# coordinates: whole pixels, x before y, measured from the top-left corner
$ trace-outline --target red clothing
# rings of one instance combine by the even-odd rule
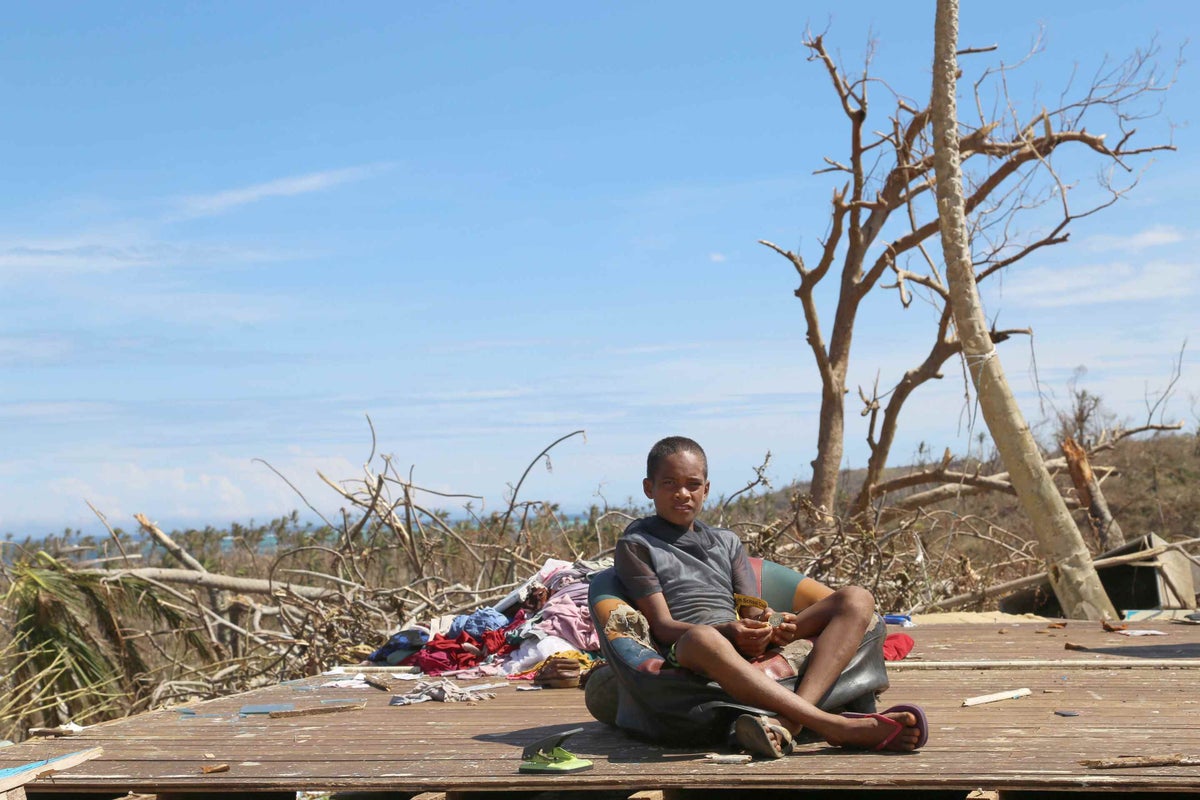
[[[895,661],[902,660],[914,647],[914,640],[906,634],[900,633],[891,633],[886,636],[883,646],[884,657],[886,661]]]
[[[479,665],[482,659],[477,653],[470,652],[462,645],[466,644],[483,651],[483,659],[490,655],[503,656],[515,649],[504,640],[507,632],[522,623],[525,617],[522,609],[508,626],[496,630],[486,631],[482,634],[482,641],[465,632],[452,639],[438,633],[420,650],[400,663],[416,666],[425,674],[436,675],[450,671],[468,669]]]

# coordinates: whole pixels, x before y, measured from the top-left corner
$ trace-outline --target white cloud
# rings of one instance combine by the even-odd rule
[[[727,261],[727,257],[724,253],[714,252],[710,253],[708,257],[711,262],[716,263],[723,263]]]
[[[1091,305],[1114,302],[1129,302],[1178,298],[1196,293],[1195,277],[1197,268],[1195,264],[1160,260],[1137,264],[1122,262],[1065,267],[1043,267],[1030,270],[1009,278],[1003,292],[1005,300],[1013,300],[1029,307],[1042,308]]]
[[[484,401],[523,398],[533,394],[533,390],[528,388],[506,388],[504,389],[490,389],[453,391],[441,393],[419,394],[415,395],[413,399],[421,399],[439,402],[444,402],[465,400],[470,401]]]
[[[0,403],[0,419],[18,420],[55,420],[68,419],[77,422],[83,419],[92,419],[110,412],[113,407],[102,403],[83,401],[49,401],[45,402],[30,402]]]
[[[1161,225],[1148,228],[1138,233],[1126,236],[1110,235],[1106,234],[1091,236],[1085,241],[1084,246],[1093,251],[1112,251],[1139,252],[1146,249],[1179,243],[1187,238],[1184,233],[1171,226]]]
[[[305,504],[283,480],[260,463],[245,459],[216,456],[187,467],[147,462],[145,451],[109,449],[82,453],[75,465],[75,473],[37,482],[37,491],[32,490],[33,479],[28,475],[19,475],[14,482],[30,484],[9,492],[0,517],[0,532],[46,517],[45,507],[55,508],[53,525],[91,526],[95,519],[85,501],[91,502],[115,526],[134,527],[133,514],[141,512],[170,528],[182,521],[204,521],[215,525],[282,515]],[[319,509],[333,509],[342,501],[315,475],[318,470],[335,481],[362,474],[361,467],[340,456],[322,455],[295,448],[270,462]]]
[[[143,291],[125,291],[106,298],[106,306],[116,312],[143,318],[169,321],[175,324],[215,328],[229,323],[241,325],[259,324],[280,318],[287,312],[298,313],[298,302],[281,296],[245,294],[226,292]]]
[[[611,355],[624,356],[672,354],[699,350],[704,346],[696,342],[695,344],[651,344],[625,347],[607,348],[602,352]]]
[[[290,197],[322,191],[341,184],[372,177],[391,165],[380,164],[323,171],[288,177],[209,194],[187,196],[179,199],[179,216],[175,219],[187,219],[218,215],[239,207],[273,197]]]
[[[429,346],[429,352],[435,354],[446,355],[464,352],[473,353],[484,350],[525,350],[539,348],[556,342],[560,343],[564,340],[533,339],[494,339],[490,340],[471,340],[434,343]]]
[[[69,354],[73,349],[72,344],[67,338],[57,335],[42,336],[0,337],[0,365],[9,365],[21,363],[32,363],[56,361]]]
[[[220,263],[243,263],[275,260],[281,256],[262,250],[251,248],[151,241],[104,242],[100,241],[19,241],[15,242],[0,242],[0,269],[6,270],[8,278],[23,273],[44,277],[49,273],[100,273],[133,268]]]

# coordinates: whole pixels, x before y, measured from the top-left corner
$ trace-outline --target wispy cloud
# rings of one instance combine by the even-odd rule
[[[116,243],[66,241],[59,242],[26,241],[0,243],[0,267],[11,275],[26,272],[43,276],[48,273],[110,272],[123,269],[191,264],[257,262],[275,260],[281,256],[260,249],[225,246],[214,246],[159,241]]]
[[[238,325],[261,324],[278,319],[287,313],[307,313],[298,308],[302,301],[275,293],[241,294],[232,292],[149,290],[134,289],[110,296],[106,300],[107,307],[121,313],[171,322],[176,324],[218,329],[230,323]]]
[[[43,420],[70,419],[76,422],[86,419],[92,420],[112,412],[112,407],[108,404],[86,401],[48,401],[44,402],[30,402],[0,403],[0,419],[17,420]]]
[[[274,197],[290,197],[323,191],[335,186],[372,177],[389,168],[391,164],[377,164],[323,171],[282,178],[270,181],[208,194],[186,196],[178,200],[178,213],[175,219],[191,219],[218,215],[236,208]]]
[[[1004,298],[1031,307],[1042,308],[1091,305],[1114,302],[1129,302],[1170,299],[1194,295],[1197,290],[1195,282],[1196,264],[1161,260],[1135,264],[1122,262],[1036,269],[1025,272],[1007,284],[1004,290]]]
[[[711,262],[716,263],[723,263],[727,261],[727,257],[725,254],[718,252],[711,252],[708,257]]]
[[[611,347],[603,349],[605,354],[619,356],[657,355],[693,352],[703,349],[704,345],[697,343],[691,344],[651,344],[622,347]]]
[[[555,340],[539,339],[485,339],[435,343],[429,347],[429,352],[433,354],[446,355],[458,353],[474,353],[486,350],[524,350],[544,347],[555,343]]]
[[[0,337],[0,365],[10,365],[51,362],[58,360],[70,353],[73,348],[72,343],[66,337],[58,335],[37,336]]]
[[[1182,231],[1171,226],[1153,226],[1135,234],[1124,236],[1103,234],[1089,237],[1084,244],[1089,250],[1105,252],[1117,251],[1126,252],[1140,252],[1147,249],[1179,243],[1188,238]]]
[[[497,388],[491,389],[453,391],[430,393],[418,393],[411,396],[413,400],[434,402],[439,403],[466,401],[487,401],[515,399],[531,396],[534,392],[529,388]]]

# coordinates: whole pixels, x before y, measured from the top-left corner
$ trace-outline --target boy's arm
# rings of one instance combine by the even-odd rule
[[[671,614],[663,594],[659,592],[638,598],[634,602],[649,622],[652,634],[656,640],[665,645],[673,644],[687,631],[698,626],[675,620]],[[743,656],[752,657],[762,654],[770,643],[773,630],[764,620],[738,619],[712,626],[733,644]]]

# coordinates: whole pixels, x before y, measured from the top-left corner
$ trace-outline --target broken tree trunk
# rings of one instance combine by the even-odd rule
[[[167,583],[181,584],[226,590],[248,594],[275,595],[279,593],[291,593],[307,599],[318,599],[338,597],[340,593],[336,590],[297,584],[284,580],[269,580],[237,577],[214,573],[191,570],[164,568],[137,568],[133,569],[79,569],[77,574],[97,576],[101,578],[128,576]]]
[[[1103,588],[1079,530],[1044,465],[1041,454],[1007,382],[989,330],[976,283],[966,223],[956,102],[957,74],[958,0],[937,0],[932,100],[936,186],[940,230],[953,318],[979,402],[981,412],[1012,481],[1022,507],[1034,528],[1053,588],[1065,615],[1071,618],[1104,619],[1118,616]]]
[[[1061,444],[1071,478],[1076,490],[1080,505],[1087,509],[1089,522],[1098,539],[1101,552],[1125,544],[1125,538],[1119,525],[1112,516],[1099,483],[1091,467],[1086,451],[1072,437],[1067,437]]]

